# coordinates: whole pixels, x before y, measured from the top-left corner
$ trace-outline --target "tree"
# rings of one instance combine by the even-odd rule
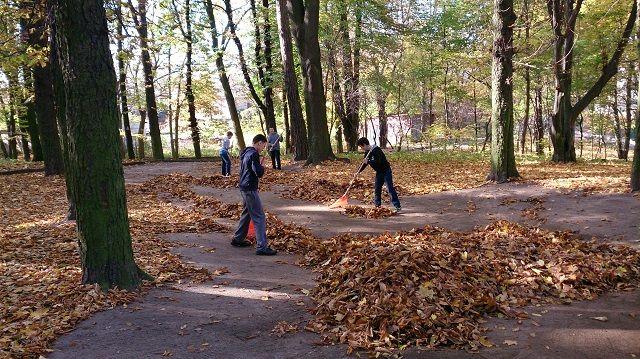
[[[64,166],[54,108],[53,85],[53,80],[51,66],[44,54],[49,45],[45,22],[47,10],[45,1],[39,0],[29,3],[29,18],[31,30],[28,35],[28,42],[41,60],[33,65],[32,70],[34,93],[34,107],[38,123],[39,137],[41,141],[42,157],[45,168],[45,175],[54,175],[63,174]]]
[[[287,8],[284,0],[277,0],[277,5],[276,7],[280,41],[280,48],[283,68],[284,88],[286,102],[282,106],[288,106],[289,121],[285,121],[285,125],[290,122],[290,129],[287,134],[291,133],[292,148],[293,148],[295,160],[306,160],[308,156],[308,147],[306,127],[303,116],[303,112],[298,89],[298,83],[294,65],[291,33]]]
[[[632,9],[620,39],[611,58],[603,67],[599,77],[583,96],[579,98],[575,104],[572,103],[572,88],[576,26],[577,19],[584,0],[569,1],[559,0],[548,0],[547,5],[547,10],[550,17],[554,40],[553,71],[555,82],[555,92],[554,107],[551,124],[551,140],[554,148],[553,161],[560,162],[576,162],[576,156],[574,142],[576,119],[601,92],[609,80],[617,73],[619,61],[631,35],[636,18],[637,0],[633,1]]]
[[[535,136],[535,146],[537,155],[543,155],[544,153],[543,141],[544,137],[543,109],[542,108],[542,87],[538,86],[535,90],[534,105],[534,122],[535,128],[534,132]]]
[[[142,279],[148,276],[134,263],[127,211],[122,163],[120,159],[117,100],[115,71],[110,53],[106,18],[103,2],[99,0],[70,0],[58,2],[56,12],[58,50],[64,81],[66,118],[69,138],[70,175],[73,185],[74,196],[77,200],[77,224],[83,272],[82,283],[97,283],[104,289],[115,287],[127,289],[137,287]]]
[[[263,65],[261,62],[263,48],[261,34],[255,2],[254,0],[250,0],[254,22],[255,46],[255,54],[258,65],[258,75],[263,89],[264,101],[259,95],[253,83],[246,60],[242,43],[237,33],[237,25],[234,21],[233,16],[233,9],[230,0],[224,0],[224,8],[227,16],[230,35],[237,48],[240,65],[243,76],[252,98],[264,116],[267,127],[276,129],[275,114],[273,100],[273,92],[271,88],[271,73],[272,69],[271,56],[271,50],[268,17],[263,28],[265,38],[264,53],[265,61]],[[264,0],[264,3],[268,5],[268,1]]]
[[[238,143],[238,147],[242,150],[246,146],[241,125],[236,103],[223,59],[226,46],[223,41],[219,39],[220,35],[218,32],[213,5],[211,0],[204,0],[205,8],[208,18],[212,41],[212,50],[214,54],[216,67],[220,83],[221,83],[227,104],[228,109],[233,123],[236,136]]]
[[[125,138],[128,158],[132,160],[135,159],[135,155],[130,123],[129,115],[128,100],[126,82],[126,66],[125,61],[127,56],[123,47],[124,32],[123,34],[124,23],[121,1],[117,1],[116,13],[117,23],[116,37],[117,43],[118,72],[119,76],[118,81],[122,121],[124,126]]]
[[[637,72],[638,79],[637,83],[638,87],[637,88],[636,99],[638,104],[635,115],[635,143],[633,160],[631,177],[630,186],[632,191],[640,191],[640,71]],[[636,54],[640,60],[640,42],[637,42],[636,47]],[[636,34],[639,39],[640,37],[640,26],[637,27]],[[636,8],[637,17],[640,17],[640,9]]]
[[[127,1],[139,36],[141,56],[141,60],[143,68],[145,83],[145,91],[146,109],[149,125],[149,131],[151,139],[153,159],[164,159],[159,123],[155,90],[153,67],[149,50],[148,24],[147,21],[147,0],[138,0],[138,8],[136,9],[130,0]]]
[[[193,63],[192,59],[193,55],[193,40],[191,5],[190,0],[185,0],[184,7],[184,27],[182,24],[180,13],[176,4],[175,0],[172,0],[172,3],[174,11],[174,17],[185,41],[187,47],[186,54],[186,59],[185,63],[186,69],[185,78],[186,76],[185,93],[189,115],[189,123],[191,130],[191,136],[194,148],[195,158],[201,158],[200,133],[196,116],[195,100],[193,90],[193,72],[192,67]]]
[[[342,70],[344,87],[344,116],[341,117],[342,126],[342,130],[347,143],[348,151],[357,151],[356,142],[358,138],[359,113],[360,105],[360,38],[362,34],[362,5],[359,1],[354,4],[355,8],[355,19],[354,40],[351,39],[348,15],[348,5],[346,0],[340,0],[338,5],[339,11],[339,31],[341,39],[341,44],[340,51],[342,63]]]
[[[318,163],[335,157],[332,151],[326,115],[326,100],[323,83],[320,48],[318,39],[319,23],[319,0],[287,0],[287,8],[292,25],[292,29],[302,66],[302,71],[304,83],[305,108],[308,126],[309,148],[309,156],[306,163]]]
[[[487,179],[500,183],[510,180],[519,176],[516,168],[514,147],[513,126],[513,28],[516,18],[513,6],[513,0],[494,0],[494,15],[493,19],[494,27],[492,78],[492,142],[491,171]]]

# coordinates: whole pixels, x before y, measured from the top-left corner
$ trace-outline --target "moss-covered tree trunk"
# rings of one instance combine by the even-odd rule
[[[120,157],[118,126],[118,115],[115,72],[109,47],[107,22],[103,2],[99,0],[68,0],[59,2],[56,11],[57,37],[64,81],[66,105],[66,117],[69,135],[70,176],[72,176],[74,196],[77,200],[77,226],[83,270],[82,283],[97,283],[104,289],[115,287],[128,289],[137,287],[145,275],[134,262],[127,211],[123,169]]]
[[[36,66],[33,71],[34,79],[35,108],[38,119],[43,158],[45,167],[45,175],[58,175],[64,173],[64,164],[62,156],[62,152],[55,114],[54,105],[53,88],[51,67],[49,63],[44,66]]]
[[[321,63],[321,55],[318,36],[319,26],[319,0],[287,0],[287,7],[292,26],[292,30],[301,61],[304,87],[305,109],[308,124],[309,150],[309,156],[306,163],[318,163],[328,159],[334,159],[335,157],[332,150],[328,128],[326,109],[326,104]]]
[[[286,93],[287,104],[289,109],[290,125],[290,130],[286,135],[291,138],[291,144],[287,143],[293,150],[295,160],[306,160],[308,156],[308,146],[307,131],[303,116],[303,111],[298,88],[298,83],[293,56],[292,39],[287,7],[284,0],[277,0],[276,10],[279,29],[280,47],[282,61],[284,82],[284,89]]]
[[[516,17],[513,7],[513,0],[494,0],[494,13],[493,18],[494,34],[492,70],[492,145],[491,168],[488,179],[500,183],[519,176],[516,168],[514,142],[513,111],[513,27]]]

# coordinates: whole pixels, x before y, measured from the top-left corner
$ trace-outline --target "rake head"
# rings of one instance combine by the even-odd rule
[[[342,196],[339,199],[329,206],[329,208],[343,208],[347,206],[348,204],[348,197],[346,194]]]

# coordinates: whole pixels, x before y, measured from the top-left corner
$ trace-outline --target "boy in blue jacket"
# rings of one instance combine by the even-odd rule
[[[264,175],[264,166],[263,168],[264,157],[260,158],[260,152],[262,152],[267,144],[267,140],[264,135],[260,134],[253,137],[252,146],[247,147],[240,153],[240,176],[239,185],[240,191],[243,201],[243,211],[236,230],[230,245],[238,247],[244,247],[251,246],[251,242],[246,240],[250,222],[253,221],[256,234],[257,244],[256,255],[275,255],[277,251],[269,247],[266,236],[266,218],[262,206],[258,192],[258,185],[259,179]]]

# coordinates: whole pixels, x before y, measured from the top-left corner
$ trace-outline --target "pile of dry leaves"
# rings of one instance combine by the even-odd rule
[[[375,207],[369,208],[360,206],[350,205],[345,208],[344,214],[350,217],[361,217],[373,219],[387,218],[392,216],[396,213],[387,208],[383,207]]]
[[[307,262],[315,265],[320,275],[318,287],[312,292],[317,304],[317,320],[306,328],[326,334],[329,339],[347,344],[353,349],[385,350],[405,345],[466,347],[471,349],[493,345],[483,335],[481,324],[483,315],[500,313],[510,316],[524,315],[515,309],[534,303],[592,299],[606,290],[629,288],[637,283],[640,254],[631,248],[583,241],[566,232],[551,232],[506,222],[497,222],[485,228],[468,233],[453,232],[431,227],[398,234],[387,234],[375,237],[340,236],[315,246],[306,253]]]

